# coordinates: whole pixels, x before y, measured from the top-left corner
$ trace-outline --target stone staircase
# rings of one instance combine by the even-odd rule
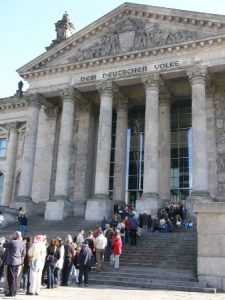
[[[217,289],[209,287],[204,284],[198,282],[197,273],[197,235],[195,230],[190,229],[182,229],[173,233],[166,234],[162,233],[143,233],[138,240],[137,247],[127,245],[123,247],[123,252],[120,258],[120,269],[116,270],[105,261],[103,271],[97,273],[94,267],[90,274],[90,284],[122,286],[137,288],[174,290],[200,292],[215,293]],[[46,234],[48,238],[59,236],[63,238],[69,233],[73,236],[77,235],[79,229],[83,228],[86,232],[95,228],[97,222],[87,221],[78,217],[68,217],[62,221],[48,221],[38,217],[30,217],[28,221],[28,234],[34,236],[37,234]],[[13,224],[1,229],[0,236],[9,237],[17,228],[17,224]]]
[[[40,217],[32,216],[28,218],[27,235],[34,236],[40,234],[47,235],[48,238],[59,236],[63,238],[68,234],[72,234],[72,237],[76,236],[79,230],[83,229],[87,232],[96,228],[97,221],[87,221],[83,218],[77,217],[68,217],[64,220],[60,221],[53,221],[45,220]],[[7,237],[11,235],[14,231],[18,230],[18,224],[14,223],[0,230],[0,236],[4,236]]]
[[[215,293],[217,289],[208,287],[204,284],[198,282],[197,275],[197,236],[195,231],[189,231],[182,228],[180,231],[168,234],[160,233],[143,233],[138,242],[137,247],[127,245],[123,248],[123,252],[120,258],[120,269],[116,270],[106,262],[102,271],[97,273],[94,269],[90,276],[90,283],[108,285],[123,286],[139,288],[176,290],[183,291],[202,292]]]

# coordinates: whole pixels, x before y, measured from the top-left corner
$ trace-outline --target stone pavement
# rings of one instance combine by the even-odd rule
[[[106,286],[92,285],[86,288],[84,287],[79,288],[74,286],[64,287],[59,287],[58,289],[54,289],[50,290],[45,288],[41,289],[40,296],[28,296],[23,293],[19,293],[16,298],[6,297],[2,294],[0,294],[0,299],[6,299],[29,300],[34,299],[47,300],[51,300],[55,299],[62,300],[81,300],[85,299],[92,300],[117,300],[121,299],[126,300],[187,300],[225,300],[225,294],[220,293],[216,294],[209,294],[186,292],[173,291],[157,290],[144,290],[128,288],[121,288]]]

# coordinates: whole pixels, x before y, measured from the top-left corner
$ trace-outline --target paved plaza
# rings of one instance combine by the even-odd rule
[[[81,287],[81,288],[72,286],[68,287],[59,287],[58,289],[54,289],[50,290],[45,288],[41,289],[41,292],[39,296],[28,296],[23,293],[19,293],[16,297],[16,299],[21,300],[39,299],[44,300],[55,299],[64,300],[62,299],[71,300],[79,300],[83,299],[94,300],[117,300],[121,299],[126,300],[179,300],[225,300],[225,294],[220,293],[216,294],[210,294],[187,292],[174,291],[156,290],[143,290],[128,288],[119,288],[107,286],[102,286],[94,285],[87,288]],[[4,295],[0,293],[0,299],[11,299],[8,297],[4,297]]]

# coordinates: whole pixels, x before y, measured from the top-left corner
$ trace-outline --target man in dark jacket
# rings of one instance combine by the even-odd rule
[[[82,279],[84,275],[84,284],[87,288],[88,284],[88,273],[91,266],[92,251],[91,250],[88,245],[88,243],[89,242],[85,241],[82,243],[82,247],[81,250],[78,255],[79,274],[79,279],[78,277],[79,282],[79,286],[83,285],[82,284]]]
[[[134,215],[133,215],[131,216],[130,216],[128,221],[130,233],[130,244],[134,246],[138,245],[137,244],[137,231],[139,224],[137,219],[136,219]]]
[[[21,233],[22,232],[16,231],[13,236],[12,240],[5,242],[4,246],[2,247],[7,248],[5,252],[7,253],[6,257],[7,273],[7,277],[9,289],[9,292],[5,295],[8,296],[16,296],[17,284],[17,279],[19,266],[23,263],[26,252],[25,244],[22,240]]]

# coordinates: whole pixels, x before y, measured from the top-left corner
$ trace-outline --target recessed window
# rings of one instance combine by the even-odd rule
[[[0,138],[0,157],[5,157],[6,155],[6,138]]]

